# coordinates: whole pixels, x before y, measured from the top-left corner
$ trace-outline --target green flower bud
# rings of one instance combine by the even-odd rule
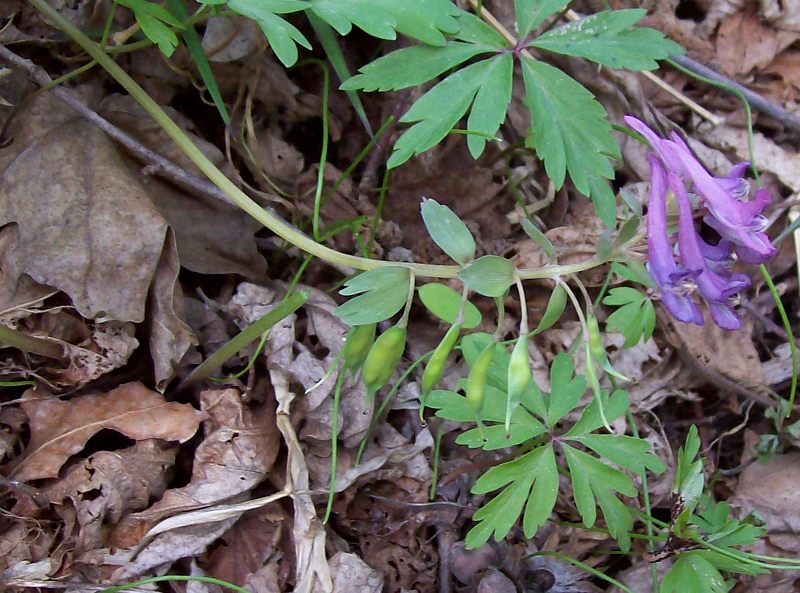
[[[348,332],[342,354],[344,363],[344,369],[352,371],[354,373],[359,369],[364,362],[374,341],[376,329],[376,323],[354,327]]]
[[[364,362],[362,370],[362,377],[367,390],[367,398],[371,397],[388,381],[399,362],[405,349],[407,332],[406,328],[395,325],[378,337],[372,346]]]
[[[496,342],[490,342],[479,355],[469,372],[466,390],[466,396],[467,404],[474,410],[476,414],[479,414],[484,404],[488,372],[496,346]]]
[[[598,360],[602,360],[606,358],[606,354],[605,349],[602,343],[599,327],[597,319],[594,315],[589,315],[587,321],[589,336],[589,343],[592,356]]]
[[[511,355],[508,370],[508,394],[507,407],[505,421],[505,429],[508,434],[510,426],[510,417],[519,405],[523,395],[532,380],[532,374],[529,362],[528,339],[526,333],[519,336]]]
[[[423,373],[421,385],[421,394],[423,398],[428,394],[442,377],[447,359],[450,353],[457,342],[459,337],[462,324],[457,323],[451,326],[433,353]]]

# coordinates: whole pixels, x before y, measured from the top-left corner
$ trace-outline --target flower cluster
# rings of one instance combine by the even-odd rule
[[[679,321],[703,325],[703,316],[691,295],[696,289],[708,304],[713,320],[724,329],[735,330],[741,327],[741,321],[733,307],[733,298],[750,284],[749,276],[731,271],[733,256],[743,263],[763,263],[773,256],[776,249],[765,232],[766,220],[762,213],[771,198],[767,189],[757,189],[753,199],[749,201],[750,185],[742,177],[750,163],[745,162],[735,165],[727,177],[713,177],[700,163],[683,140],[674,131],[668,139],[661,138],[643,122],[627,115],[624,122],[648,140],[653,150],[649,157],[652,178],[647,223],[649,261],[648,269],[661,290],[661,299],[668,311]],[[703,221],[720,235],[720,241],[715,245],[708,244],[695,229],[692,198],[705,210]],[[667,197],[674,196],[678,208],[677,261],[667,227]]]

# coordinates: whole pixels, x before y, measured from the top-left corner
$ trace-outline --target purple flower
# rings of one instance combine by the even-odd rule
[[[654,155],[649,155],[652,178],[649,206],[647,220],[648,252],[649,256],[648,269],[661,290],[661,298],[664,305],[673,316],[681,322],[703,325],[703,316],[689,294],[692,287],[694,273],[678,267],[673,256],[667,229],[666,207],[667,174],[662,164]]]
[[[733,301],[740,291],[751,286],[747,275],[732,272],[729,268],[733,253],[743,263],[764,263],[776,252],[765,231],[765,219],[761,213],[770,201],[769,191],[762,189],[757,190],[753,199],[745,201],[750,192],[750,186],[742,177],[749,164],[745,162],[735,165],[726,177],[714,177],[700,164],[684,141],[674,131],[669,139],[662,138],[638,119],[626,115],[625,122],[648,140],[653,150],[649,158],[652,180],[647,221],[649,258],[648,267],[661,292],[661,299],[668,311],[679,321],[703,325],[703,317],[691,295],[695,288],[707,303],[715,323],[724,329],[733,330],[741,328],[741,321],[733,307]],[[712,246],[700,237],[695,227],[690,191],[708,211],[703,221],[720,235],[721,241]],[[680,266],[675,260],[666,222],[666,203],[669,195],[675,196],[679,212],[677,240],[680,259]]]
[[[689,199],[683,184],[674,174],[670,174],[669,187],[674,193],[679,207],[678,240],[681,261],[685,268],[699,271],[696,280],[700,293],[709,305],[710,311],[715,323],[724,329],[735,330],[741,328],[741,321],[731,306],[732,298],[742,290],[750,286],[750,278],[743,274],[732,273],[726,266],[718,264],[710,264],[703,255],[703,249],[695,228]]]
[[[698,196],[701,204],[708,209],[707,223],[732,244],[737,255],[744,263],[764,263],[772,257],[776,250],[764,231],[766,222],[762,212],[772,199],[767,189],[756,190],[754,200],[744,201],[750,193],[750,186],[742,177],[750,163],[744,162],[735,165],[726,177],[713,177],[696,158],[681,137],[673,132],[670,140],[661,138],[643,122],[631,116],[625,116],[624,120],[632,128],[645,137],[668,171],[672,172]]]

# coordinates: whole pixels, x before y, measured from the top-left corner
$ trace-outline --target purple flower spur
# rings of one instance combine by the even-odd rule
[[[703,316],[692,296],[697,291],[708,304],[713,321],[723,329],[734,330],[741,328],[741,321],[732,304],[741,290],[750,286],[750,277],[730,270],[734,259],[744,263],[764,263],[774,255],[776,249],[765,232],[766,220],[762,213],[771,198],[766,189],[757,189],[752,200],[748,200],[751,185],[741,177],[750,164],[745,162],[735,165],[726,177],[714,177],[700,163],[683,140],[674,131],[668,139],[662,138],[640,120],[626,115],[625,122],[649,141],[653,151],[648,157],[652,176],[647,222],[649,270],[660,290],[662,302],[671,315],[681,322],[703,325]],[[708,243],[698,234],[694,220],[692,198],[707,211],[702,221],[720,235],[720,240],[715,246]],[[678,211],[677,254],[667,228],[667,198],[675,199]]]

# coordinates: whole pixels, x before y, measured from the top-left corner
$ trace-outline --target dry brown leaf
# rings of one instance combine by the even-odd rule
[[[251,279],[261,280],[265,275],[267,263],[258,252],[254,236],[263,226],[237,207],[203,196],[190,195],[155,176],[140,175],[139,180],[160,213],[174,230],[181,266],[196,272],[206,274],[220,274],[235,273]],[[100,112],[114,123],[131,134],[146,146],[198,176],[204,176],[164,132],[130,96],[112,95],[103,101]],[[230,176],[235,177],[222,152],[215,146],[198,135],[189,120],[173,110],[166,110],[208,158]]]
[[[203,565],[208,574],[220,579],[242,586],[273,558],[287,552],[284,563],[288,564],[292,548],[284,549],[289,531],[290,518],[280,506],[272,505],[245,514],[237,522],[222,538],[218,546],[210,552],[208,561]],[[276,586],[273,591],[280,590]],[[288,572],[287,565],[284,572]]]
[[[19,226],[19,242],[9,249],[10,278],[15,278],[25,273],[38,282],[58,288],[69,294],[79,312],[86,318],[104,317],[117,320],[138,322],[143,321],[147,291],[163,246],[166,224],[137,180],[124,165],[113,143],[95,127],[72,116],[51,114],[39,122],[28,122],[47,107],[62,114],[68,109],[47,94],[39,95],[36,108],[14,120],[15,155],[0,179],[0,225],[15,221]],[[47,129],[42,129],[48,120],[63,122]]]
[[[746,75],[754,69],[762,69],[772,62],[776,55],[793,43],[800,36],[796,32],[780,30],[764,24],[758,6],[749,3],[745,9],[722,20],[717,35],[715,47],[716,62],[727,76]]]
[[[109,578],[114,582],[132,580],[158,567],[168,567],[176,560],[183,558],[193,558],[203,553],[208,546],[224,534],[236,520],[236,517],[218,522],[188,526],[160,534],[140,551],[138,549],[108,550],[87,553],[80,560],[87,564],[100,564],[105,572],[110,572]]]
[[[163,518],[228,500],[251,489],[262,481],[276,459],[278,448],[278,434],[275,428],[274,411],[268,403],[254,409],[244,406],[239,391],[231,389],[205,391],[201,393],[201,406],[207,416],[204,426],[205,439],[196,448],[190,483],[185,487],[168,490],[160,500],[144,511],[130,515],[123,519],[114,531],[112,538],[115,546],[128,548],[139,542],[137,537]]]
[[[379,593],[383,590],[384,578],[382,574],[368,565],[355,554],[342,552],[338,552],[330,559],[329,564],[333,580],[333,593]],[[318,584],[314,589],[314,593],[323,593],[323,589]]]
[[[169,230],[162,255],[158,265],[149,296],[150,320],[150,334],[149,339],[150,353],[154,366],[154,376],[156,387],[162,393],[173,375],[174,366],[184,357],[190,347],[198,343],[192,331],[184,321],[183,294],[178,279],[180,268],[173,232]]]
[[[206,21],[202,42],[203,49],[211,62],[223,63],[238,60],[253,53],[263,41],[263,35],[253,20],[237,16],[214,17]]]
[[[79,529],[74,541],[75,551],[79,554],[105,545],[104,534],[109,526],[117,524],[124,514],[143,510],[152,498],[159,498],[166,488],[169,477],[168,470],[174,463],[177,447],[165,446],[155,438],[137,442],[134,446],[118,451],[99,451],[80,463],[69,468],[64,478],[41,489],[42,494],[55,506],[57,513],[62,506],[71,505],[76,510],[76,518]]]
[[[4,474],[18,481],[57,477],[61,467],[70,456],[80,452],[88,439],[101,430],[106,429],[114,430],[134,440],[158,438],[173,441],[184,442],[194,435],[205,414],[186,404],[165,401],[161,395],[146,388],[140,383],[128,383],[106,393],[81,396],[65,402],[41,390],[31,389],[25,392],[22,407],[29,419],[31,438],[22,455],[4,467]]]
[[[800,551],[797,540],[797,535],[800,530],[800,453],[791,453],[783,455],[775,455],[765,464],[756,462],[749,465],[741,474],[732,503],[745,514],[754,511],[763,519],[770,534],[771,541],[773,532],[782,532],[789,536],[789,540],[793,540],[793,544],[787,551],[796,552]]]
[[[713,323],[706,311],[706,324],[702,326],[680,323],[669,323],[665,329],[665,337],[677,348],[683,348],[701,364],[746,387],[756,389],[764,385],[765,379],[759,356],[750,336],[752,332],[752,322],[747,319],[743,319],[743,328],[736,332],[723,330]]]

